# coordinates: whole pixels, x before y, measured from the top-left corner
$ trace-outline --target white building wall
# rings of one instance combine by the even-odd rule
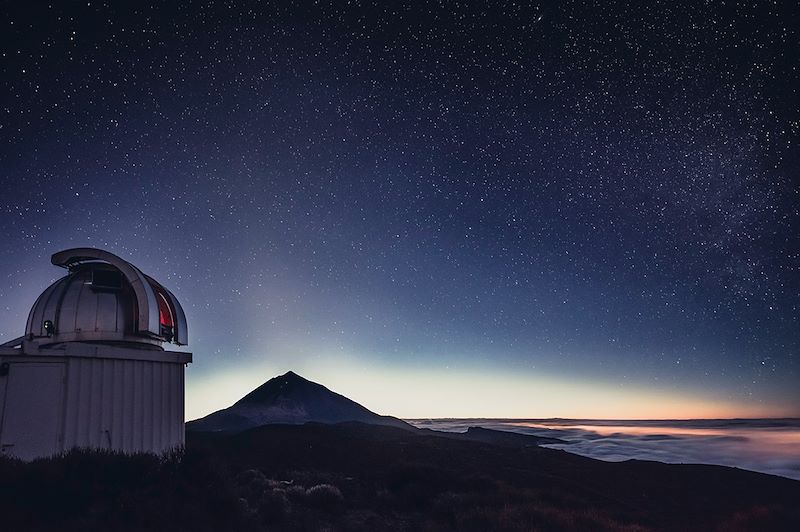
[[[0,453],[27,459],[57,454],[75,448],[104,449],[129,453],[142,452],[163,453],[184,445],[184,365],[191,360],[191,354],[185,353],[132,349],[86,344],[73,344],[61,349],[45,349],[33,351],[34,345],[20,350],[0,350],[0,363],[8,363],[8,374],[0,377]]]
[[[2,378],[3,384],[0,389],[3,393],[0,438],[0,453],[11,455],[24,459],[31,459],[52,454],[59,448],[61,438],[64,364],[45,360],[10,365],[9,374]]]
[[[67,364],[65,395],[63,449],[78,447],[100,448],[126,452],[164,452],[184,444],[184,369],[182,364],[136,360],[69,358]]]

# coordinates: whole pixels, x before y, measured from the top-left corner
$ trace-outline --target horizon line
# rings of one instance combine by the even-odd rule
[[[800,416],[794,417],[795,416],[784,417],[752,417],[742,418],[738,417],[728,418],[575,418],[553,417],[545,418],[523,417],[399,417],[400,420],[421,421],[427,420],[434,421],[477,420],[499,420],[522,421],[555,421],[559,420],[564,421],[744,421],[767,420],[796,420],[800,421]]]

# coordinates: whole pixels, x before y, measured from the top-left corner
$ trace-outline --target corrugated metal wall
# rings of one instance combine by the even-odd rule
[[[65,364],[54,359],[45,359],[7,365],[0,379],[0,442],[0,454],[14,456],[26,460],[52,455],[59,451],[62,432]]]
[[[162,452],[184,445],[184,364],[137,360],[68,357],[66,374],[62,449],[67,450],[74,447],[102,448],[126,452]]]

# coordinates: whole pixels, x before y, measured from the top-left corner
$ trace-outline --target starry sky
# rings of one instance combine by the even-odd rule
[[[0,56],[0,342],[20,336],[33,300],[64,271],[49,265],[50,254],[72,246],[101,247],[131,261],[173,291],[186,309],[194,363],[187,369],[187,418],[227,406],[266,379],[291,369],[382,412],[401,416],[654,418],[800,416],[800,71],[796,2],[597,1],[468,3],[416,1],[402,2],[113,2],[17,2],[3,7]]]

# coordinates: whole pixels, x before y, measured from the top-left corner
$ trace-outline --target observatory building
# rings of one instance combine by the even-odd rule
[[[186,345],[188,340],[185,314],[177,299],[159,283],[128,262],[108,252],[90,248],[75,248],[53,254],[51,263],[67,269],[68,273],[50,286],[39,296],[29,313],[24,336],[0,346],[0,454],[26,459],[55,455],[74,448],[106,449],[128,453],[143,452],[162,453],[184,446],[184,367],[193,359],[190,353],[164,350],[163,344]]]

